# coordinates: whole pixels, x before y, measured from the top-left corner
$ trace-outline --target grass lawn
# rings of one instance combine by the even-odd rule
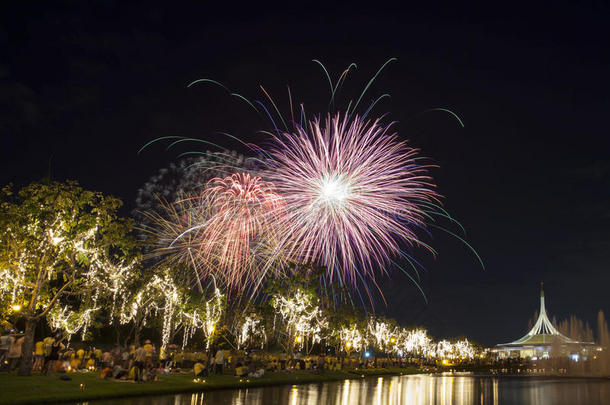
[[[35,375],[28,377],[20,377],[14,374],[0,373],[0,405],[87,400],[105,398],[201,391],[216,389],[225,389],[245,387],[253,387],[284,384],[294,384],[359,378],[363,375],[413,374],[419,372],[415,368],[409,369],[380,369],[356,370],[352,372],[338,371],[328,371],[323,374],[319,375],[306,371],[267,373],[263,378],[245,380],[228,375],[206,377],[204,382],[195,382],[192,373],[161,376],[160,381],[137,384],[130,382],[121,382],[98,379],[99,373],[74,373],[68,374],[73,380],[65,381],[59,379],[60,373],[50,377]],[[84,389],[80,389],[80,384],[84,384]]]

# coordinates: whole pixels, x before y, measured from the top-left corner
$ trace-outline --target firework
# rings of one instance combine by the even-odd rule
[[[248,289],[255,290],[264,277],[280,268],[276,262],[282,262],[284,256],[279,254],[277,248],[279,237],[278,227],[282,222],[279,218],[283,212],[281,199],[275,192],[272,184],[263,181],[260,177],[246,173],[238,173],[222,178],[212,178],[200,196],[186,198],[173,204],[167,204],[165,215],[152,214],[152,220],[156,225],[153,230],[160,238],[156,254],[167,255],[168,259],[181,262],[195,267],[197,281],[212,277],[217,283],[231,291],[242,292]]]
[[[274,135],[269,153],[271,157],[265,175],[267,180],[273,182],[285,205],[285,214],[281,219],[285,232],[281,242],[282,249],[306,263],[317,263],[327,267],[329,278],[353,285],[365,278],[374,278],[376,269],[383,269],[393,256],[400,254],[402,245],[427,246],[418,239],[416,229],[425,227],[422,203],[437,203],[439,198],[427,173],[429,168],[417,163],[418,150],[399,140],[389,125],[383,127],[378,120],[369,121],[338,114],[327,116],[325,121],[313,120],[305,128],[295,124],[295,131]]]
[[[211,180],[204,194],[201,209],[209,211],[208,218],[201,230],[199,241],[198,255],[201,261],[209,268],[214,269],[215,273],[230,288],[239,288],[246,284],[257,284],[266,273],[273,268],[267,259],[274,248],[274,243],[278,238],[279,217],[282,211],[282,203],[271,184],[264,182],[260,177],[241,173],[222,179],[218,178]]]

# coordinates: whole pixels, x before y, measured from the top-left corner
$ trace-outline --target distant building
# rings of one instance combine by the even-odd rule
[[[519,339],[509,343],[497,344],[491,351],[499,358],[517,358],[515,357],[538,359],[538,358],[561,357],[569,357],[576,361],[587,358],[592,351],[597,350],[597,346],[592,342],[582,342],[576,341],[562,334],[553,326],[546,313],[544,292],[541,287],[540,302],[540,309],[538,319],[532,328],[526,335]]]

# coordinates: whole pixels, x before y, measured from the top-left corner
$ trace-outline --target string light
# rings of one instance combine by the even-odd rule
[[[274,296],[272,304],[286,328],[287,334],[289,341],[294,341],[300,351],[307,342],[314,344],[321,341],[323,335],[323,331],[328,328],[328,323],[320,309],[313,300],[311,295],[306,293],[299,288],[293,296],[286,296],[278,295]],[[299,342],[297,336],[301,338]]]

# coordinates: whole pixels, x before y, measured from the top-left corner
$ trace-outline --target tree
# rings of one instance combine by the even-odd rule
[[[161,349],[165,350],[173,338],[175,330],[180,322],[182,307],[187,299],[185,292],[181,290],[175,282],[167,267],[156,267],[152,276],[141,279],[130,289],[130,293],[118,307],[118,316],[121,324],[132,322],[134,335],[133,343],[138,346],[140,342],[140,332],[150,318],[161,316]]]
[[[122,203],[119,199],[81,188],[76,182],[69,181],[65,183],[53,182],[33,183],[14,194],[9,186],[4,188],[0,194],[0,301],[8,299],[12,305],[21,305],[21,315],[26,321],[25,338],[22,349],[23,360],[19,371],[19,375],[31,375],[32,350],[37,323],[52,311],[57,316],[62,314],[55,308],[63,301],[79,307],[74,312],[69,307],[63,312],[63,319],[74,325],[74,318],[68,311],[75,314],[96,307],[98,301],[104,296],[116,294],[113,288],[120,288],[127,279],[132,265],[130,259],[136,242],[129,235],[131,223],[117,217],[117,211]]]

